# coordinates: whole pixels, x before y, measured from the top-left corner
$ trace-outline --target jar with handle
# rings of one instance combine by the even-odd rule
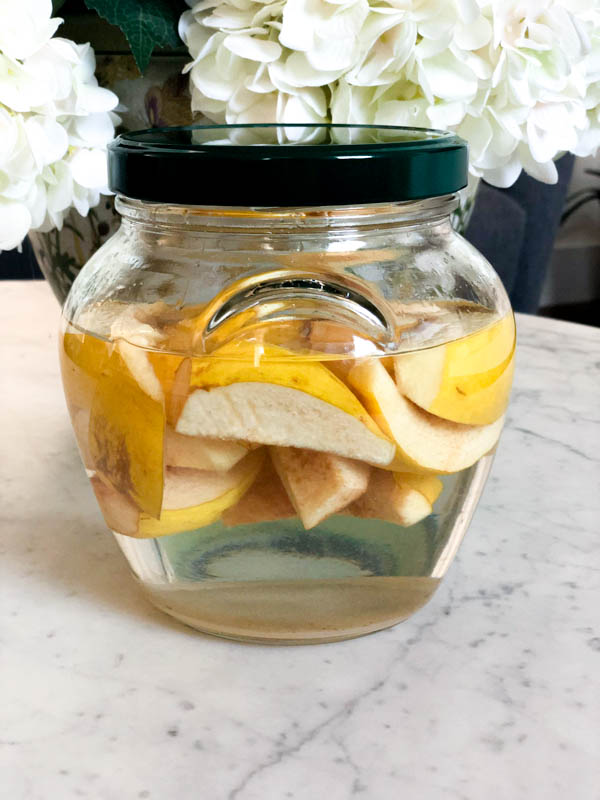
[[[60,352],[66,396],[80,450],[100,508],[145,595],[162,610],[202,631],[245,640],[288,643],[335,641],[391,626],[413,614],[434,594],[464,536],[486,480],[503,423],[511,385],[515,343],[514,320],[505,291],[489,263],[451,227],[450,217],[467,178],[467,147],[457,136],[438,131],[364,126],[239,126],[158,129],[123,135],[110,147],[110,173],[122,221],[120,229],[91,259],[76,280],[64,308]]]

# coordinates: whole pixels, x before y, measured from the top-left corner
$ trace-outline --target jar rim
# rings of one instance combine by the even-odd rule
[[[121,216],[130,222],[157,227],[191,231],[204,231],[218,229],[252,233],[262,230],[272,234],[300,232],[305,236],[313,232],[328,230],[332,235],[335,230],[342,232],[359,229],[395,227],[399,225],[412,226],[446,219],[458,206],[458,194],[394,203],[358,204],[330,206],[261,207],[247,206],[214,206],[146,201],[117,194],[115,208]]]
[[[312,207],[409,201],[452,194],[467,185],[468,151],[465,141],[451,132],[414,127],[366,125],[265,123],[258,125],[198,125],[149,129],[121,134],[109,146],[109,186],[114,193],[145,201],[195,205],[250,207]]]

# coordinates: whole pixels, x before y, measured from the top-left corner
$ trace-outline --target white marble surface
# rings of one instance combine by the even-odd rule
[[[199,635],[154,610],[141,597],[111,536],[105,531],[76,452],[59,386],[55,339],[58,309],[45,284],[1,283],[0,290],[1,406],[0,513],[2,540],[0,685],[1,796],[15,800],[63,800],[67,798],[180,800],[346,800],[351,797],[474,800],[595,800],[600,797],[600,500],[599,496],[600,330],[535,318],[520,318],[519,368],[509,422],[482,502],[459,555],[434,599],[414,619],[388,631],[340,644],[277,648],[239,644]]]

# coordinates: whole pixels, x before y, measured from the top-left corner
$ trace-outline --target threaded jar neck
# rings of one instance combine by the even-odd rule
[[[458,204],[457,195],[453,194],[421,200],[394,203],[328,207],[265,208],[193,206],[145,202],[121,196],[116,198],[116,208],[125,220],[135,226],[192,231],[229,230],[239,233],[279,232],[288,234],[305,231],[315,232],[329,230],[374,229],[401,226],[413,227],[446,220]]]

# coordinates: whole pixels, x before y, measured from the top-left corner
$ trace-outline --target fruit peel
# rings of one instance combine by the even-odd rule
[[[349,506],[348,513],[361,518],[380,519],[404,527],[410,527],[421,521],[432,513],[434,504],[443,489],[443,484],[438,477],[373,471],[366,494]]]
[[[250,488],[234,506],[225,511],[222,518],[223,524],[227,527],[233,527],[237,525],[273,521],[292,518],[296,516],[296,512],[280,479],[274,467],[271,457],[267,456],[255,481]]]
[[[305,529],[311,529],[328,517],[336,514],[359,497],[366,491],[369,479],[370,467],[362,462],[345,458],[337,455],[290,447],[274,447],[269,450],[274,466]]]
[[[264,462],[265,454],[263,448],[252,452],[233,469],[239,473],[240,478],[237,484],[218,496],[201,504],[175,509],[163,509],[159,519],[154,519],[146,514],[141,513],[136,535],[137,538],[151,538],[164,536],[205,527],[217,521],[225,511],[238,503],[253,484]]]
[[[512,384],[516,338],[513,314],[510,314],[483,329],[457,340],[422,351],[398,355],[394,358],[396,381],[399,390],[422,409],[441,418],[462,424],[484,425],[493,423],[505,413]]]
[[[352,391],[322,363],[306,361],[299,362],[297,354],[273,345],[256,346],[251,342],[240,341],[222,347],[208,358],[193,358],[190,382],[193,387],[207,389],[239,383],[257,382],[274,384],[302,391],[334,406],[362,422],[369,431],[382,439],[387,438]]]
[[[497,442],[504,422],[503,417],[488,425],[472,426],[457,423],[438,418],[421,409],[401,394],[384,366],[375,359],[368,359],[355,365],[348,375],[348,381],[359,393],[365,405],[377,423],[397,443],[396,457],[388,467],[394,471],[402,471],[423,474],[450,474],[469,467],[492,449]]]
[[[95,392],[91,406],[88,445],[94,467],[117,491],[128,495],[140,509],[154,518],[160,515],[164,485],[163,452],[165,421],[164,399],[153,396],[144,391],[129,369],[120,348],[116,347],[106,362],[97,380]]]
[[[60,342],[59,352],[62,377],[66,400],[70,408],[89,409],[92,402],[98,377],[109,356],[112,346],[105,341],[88,334],[69,329],[64,334]]]
[[[296,447],[331,453],[377,465],[389,464],[394,457],[395,446],[390,439],[375,435],[358,419],[332,404],[323,401],[306,392],[271,383],[242,382],[208,389],[195,389],[190,395],[176,427],[177,432],[192,436],[212,437],[288,447]]]

